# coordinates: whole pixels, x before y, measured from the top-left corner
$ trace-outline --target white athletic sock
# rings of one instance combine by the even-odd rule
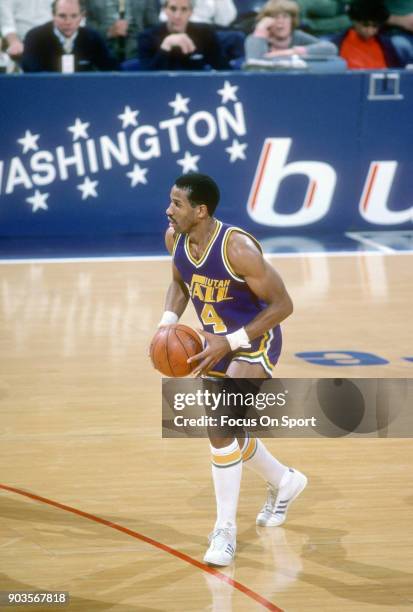
[[[242,454],[236,439],[229,445],[222,448],[216,448],[211,445],[212,461],[212,474],[216,498],[217,514],[215,529],[222,528],[236,528],[236,517],[242,470]]]
[[[282,479],[288,472],[288,467],[279,462],[267,449],[260,439],[251,438],[247,433],[242,450],[243,461],[246,467],[256,472],[265,480],[276,487],[279,487]]]

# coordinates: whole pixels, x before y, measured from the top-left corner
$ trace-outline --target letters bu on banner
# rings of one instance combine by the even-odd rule
[[[248,200],[247,209],[249,216],[257,223],[268,226],[289,227],[297,227],[316,223],[326,216],[331,207],[336,186],[337,176],[335,169],[329,163],[316,161],[306,161],[286,162],[293,143],[293,138],[266,138],[263,146]],[[371,224],[388,225],[406,223],[413,220],[413,206],[406,210],[393,211],[388,206],[389,196],[398,165],[396,161],[372,161],[364,185],[358,206],[361,217]],[[304,175],[309,181],[301,204],[295,212],[286,214],[277,210],[279,199],[278,195],[282,181],[291,175]]]

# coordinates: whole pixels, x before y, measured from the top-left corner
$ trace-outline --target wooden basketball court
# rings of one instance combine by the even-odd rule
[[[244,471],[239,511],[238,552],[234,566],[215,573],[204,570],[202,559],[214,519],[214,501],[211,483],[208,440],[161,439],[161,380],[148,361],[147,348],[161,314],[171,267],[167,260],[103,261],[1,264],[0,433],[1,437],[0,518],[0,591],[70,591],[69,610],[86,612],[179,611],[247,612],[260,609],[298,611],[406,611],[413,608],[413,482],[411,476],[413,447],[410,439],[270,439],[266,444],[280,460],[305,472],[310,485],[293,506],[284,527],[257,529],[254,518],[265,497],[265,485]],[[295,303],[295,314],[284,324],[284,350],[277,377],[412,377],[413,333],[412,318],[413,255],[411,254],[271,258],[285,280]],[[312,364],[296,356],[300,351],[339,351],[358,350],[378,355],[388,362],[382,365],[329,367]],[[197,326],[192,311],[182,321]]]

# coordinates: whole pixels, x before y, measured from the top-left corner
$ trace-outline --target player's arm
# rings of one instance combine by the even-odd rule
[[[280,323],[292,313],[293,309],[292,301],[279,274],[270,266],[253,240],[244,234],[233,232],[229,240],[227,248],[227,254],[231,267],[236,274],[244,279],[257,298],[265,302],[267,306],[251,321],[243,328],[225,336],[220,336],[201,331],[199,332],[207,339],[207,344],[203,351],[188,361],[199,361],[195,373],[207,372],[227,353],[243,346],[248,346],[249,342],[262,335],[267,331]]]
[[[251,290],[257,298],[265,302],[267,306],[249,323],[245,327],[249,340],[253,340],[280,323],[293,312],[293,303],[280,276],[275,270],[264,258],[261,252],[253,240],[244,234],[232,232],[227,249],[227,255],[232,268],[236,274],[244,279]]]
[[[189,294],[186,286],[179,272],[174,263],[172,263],[172,280],[167,291],[165,302],[165,309],[159,325],[160,326],[166,325],[177,322],[182,315],[187,305],[189,298]],[[169,253],[172,254],[174,244],[175,234],[173,228],[168,228],[165,237],[165,244]]]

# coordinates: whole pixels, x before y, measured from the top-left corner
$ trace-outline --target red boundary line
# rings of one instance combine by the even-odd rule
[[[310,208],[313,202],[313,199],[315,191],[317,186],[317,182],[312,180],[310,183],[309,188],[309,195],[308,199],[305,204],[306,209],[307,208]]]
[[[29,498],[33,500],[47,504],[74,514],[119,531],[153,546],[178,558],[208,573],[213,575],[218,579],[227,583],[244,594],[257,602],[266,609],[276,612],[284,612],[274,604],[238,581],[232,579],[219,571],[200,562],[186,554],[179,551],[140,533],[118,524],[97,516],[47,498],[21,490],[17,488],[2,484],[0,484],[0,489],[15,493]]]
[[[371,193],[372,188],[374,183],[378,168],[378,164],[374,163],[370,178],[367,186],[366,195],[363,202],[362,207],[364,211],[367,209],[368,203]]]
[[[257,173],[257,180],[254,186],[254,190],[252,199],[251,204],[251,210],[255,210],[257,195],[260,188],[261,183],[268,157],[272,145],[271,141],[265,143],[262,156],[262,164],[261,159]]]

